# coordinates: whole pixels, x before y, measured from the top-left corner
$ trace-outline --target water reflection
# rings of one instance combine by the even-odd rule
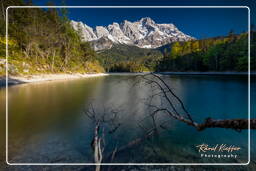
[[[37,84],[29,84],[9,87],[9,158],[11,162],[92,162],[91,142],[93,135],[94,124],[87,118],[83,112],[88,106],[89,102],[93,102],[98,112],[102,112],[104,108],[117,108],[121,109],[120,118],[122,125],[115,135],[107,137],[108,146],[107,150],[111,151],[117,144],[121,146],[129,142],[130,140],[143,134],[143,130],[138,126],[138,122],[142,119],[150,112],[144,100],[152,93],[152,88],[142,85],[137,87],[133,86],[134,80],[133,76],[110,76],[106,77],[66,81],[48,82]],[[225,143],[230,144],[235,143],[243,148],[238,161],[247,161],[247,131],[239,133],[232,130],[218,129],[210,129],[200,132],[191,127],[177,121],[171,119],[166,115],[161,115],[157,118],[159,122],[161,121],[168,120],[168,131],[163,131],[158,138],[151,139],[143,144],[143,146],[138,146],[119,155],[115,162],[210,162],[224,162],[221,160],[206,159],[201,159],[196,150],[195,145],[203,143]],[[164,78],[182,100],[197,121],[201,121],[209,116],[215,118],[232,118],[236,117],[247,118],[247,78],[228,77],[186,76],[164,76]],[[2,88],[0,96],[1,113],[4,113],[4,91]],[[151,120],[143,122],[145,127],[150,127],[152,124]],[[158,98],[154,102],[156,105],[162,101]],[[5,136],[0,136],[2,140]],[[154,150],[151,149],[153,144]]]

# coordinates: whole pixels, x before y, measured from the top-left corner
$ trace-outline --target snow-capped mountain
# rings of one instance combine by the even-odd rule
[[[186,41],[196,39],[185,34],[179,30],[175,25],[171,24],[158,24],[149,17],[145,17],[140,19],[140,20],[135,22],[131,22],[126,20],[119,24],[115,22],[111,24],[106,27],[98,26],[94,29],[81,22],[77,22],[72,20],[71,23],[72,27],[77,31],[78,31],[83,41],[89,41],[93,46],[95,50],[101,50],[111,48],[113,44],[122,44],[133,45],[137,46],[141,48],[156,48],[172,42],[179,41]]]

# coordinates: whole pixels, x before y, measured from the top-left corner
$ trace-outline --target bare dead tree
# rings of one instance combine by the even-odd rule
[[[94,155],[93,153],[94,162],[98,164],[95,169],[96,171],[100,171],[101,164],[103,160],[104,156],[105,142],[105,129],[104,125],[107,124],[111,128],[108,132],[108,134],[112,134],[119,128],[121,124],[118,122],[117,118],[119,111],[115,109],[108,109],[108,111],[107,112],[104,106],[103,112],[96,112],[96,111],[92,103],[89,106],[88,110],[85,111],[86,116],[93,121],[95,126],[94,131],[94,136],[91,144],[92,148]]]
[[[105,141],[105,136],[110,135],[108,134],[113,134],[118,130],[121,125],[120,119],[118,117],[119,113],[123,110],[112,108],[106,108],[103,104],[103,111],[96,111],[95,107],[94,107],[93,103],[90,103],[87,110],[83,111],[89,119],[94,122],[94,136],[92,140],[91,145],[93,153],[93,158],[94,162],[98,164],[95,168],[96,171],[100,171],[101,170],[101,166],[100,164],[104,161],[113,162],[117,155],[117,154],[122,152],[139,144],[140,144],[155,134],[159,128],[164,127],[164,125],[168,123],[167,121],[166,121],[151,128],[144,128],[144,133],[140,136],[136,138],[132,139],[126,144],[118,146],[117,146],[111,151],[107,153],[104,152],[106,144]],[[105,126],[106,126],[110,128],[107,132],[105,128]],[[108,170],[110,170],[111,166],[110,167],[109,165]],[[143,128],[142,124],[140,127]]]
[[[206,118],[204,122],[202,123],[195,122],[192,118],[192,116],[185,107],[184,103],[182,101],[174,92],[164,79],[159,75],[154,73],[148,73],[150,74],[139,75],[140,80],[138,81],[144,80],[144,84],[154,87],[159,91],[150,98],[152,98],[161,96],[166,101],[168,105],[164,107],[160,106],[153,105],[149,105],[149,107],[153,107],[155,110],[149,116],[153,118],[155,118],[158,114],[162,113],[166,113],[167,114],[171,117],[179,121],[186,123],[186,124],[194,127],[199,131],[201,131],[207,128],[228,128],[233,129],[237,131],[241,131],[243,129],[248,129],[249,127],[249,120],[247,119],[238,118],[230,119],[218,119]],[[256,129],[256,119],[254,119],[256,118],[250,119],[250,129]],[[178,103],[174,104],[174,99]]]

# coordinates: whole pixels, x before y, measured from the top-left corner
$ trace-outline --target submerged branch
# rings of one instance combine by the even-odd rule
[[[199,131],[203,130],[207,128],[229,128],[234,129],[238,131],[241,131],[243,129],[248,129],[249,127],[248,122],[249,124],[249,120],[247,119],[230,119],[220,120],[216,120],[209,118],[207,118],[204,123],[198,125],[197,128]],[[256,129],[256,119],[250,119],[250,129]]]

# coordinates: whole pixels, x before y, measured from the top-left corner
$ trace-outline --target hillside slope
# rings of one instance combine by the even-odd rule
[[[156,66],[158,63],[163,57],[163,55],[159,50],[153,49],[140,48],[136,46],[131,46],[119,44],[120,45],[114,45],[111,49],[105,50],[98,52],[98,59],[103,67],[104,67],[106,71],[113,72],[135,72],[150,71],[154,71]]]
[[[90,46],[88,42],[82,42],[77,32],[70,26],[70,22],[67,16],[67,9],[57,10],[58,9],[23,8],[9,9],[9,56],[8,60],[9,64],[9,73],[14,75],[19,74],[53,73],[67,73],[78,72],[82,73],[95,72],[104,72],[104,69],[101,67],[96,59],[96,54]],[[0,71],[3,76],[5,69],[5,36],[4,27],[1,27],[0,36],[0,59],[1,57]],[[12,1],[4,1],[3,5],[6,7],[10,5],[34,5],[30,2],[26,3],[19,0],[14,0]],[[5,18],[1,15],[0,23],[5,23]]]
[[[211,38],[200,40],[196,40],[184,42],[177,42],[170,44],[168,48],[162,48],[160,49],[164,55],[164,57],[159,64],[156,69],[156,71],[248,71],[248,33],[243,33],[238,35],[230,34],[228,36]],[[251,70],[256,70],[256,32],[252,30],[251,35]]]

